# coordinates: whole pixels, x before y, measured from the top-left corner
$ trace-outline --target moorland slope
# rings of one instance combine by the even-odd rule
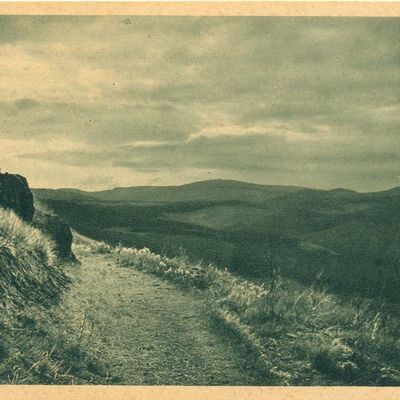
[[[383,296],[397,300],[400,275],[398,262],[400,253],[400,236],[398,230],[400,223],[400,194],[398,188],[377,193],[359,193],[344,189],[324,190],[279,186],[265,186],[233,181],[215,180],[174,187],[144,187],[122,188],[100,192],[39,189],[34,191],[36,198],[65,219],[72,227],[89,236],[115,244],[120,243],[141,247],[146,246],[156,252],[174,256],[183,249],[190,258],[225,266],[242,275],[257,278],[264,278],[269,275],[273,266],[279,265],[285,275],[293,277],[305,283],[312,283],[317,278],[332,289],[352,294],[356,292],[369,296]]]

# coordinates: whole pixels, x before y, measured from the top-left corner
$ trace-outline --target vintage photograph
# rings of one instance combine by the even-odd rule
[[[270,386],[400,386],[400,18],[393,17],[186,16],[95,15],[0,15],[0,384],[87,385]]]

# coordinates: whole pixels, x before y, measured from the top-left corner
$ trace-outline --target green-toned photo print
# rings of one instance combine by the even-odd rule
[[[0,20],[0,384],[49,384],[237,386],[400,386],[400,22],[399,18],[224,16],[2,16]]]

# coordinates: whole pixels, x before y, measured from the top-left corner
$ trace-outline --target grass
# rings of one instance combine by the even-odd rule
[[[63,288],[68,285],[69,280],[58,265],[52,242],[38,230],[24,222],[11,211],[0,209],[0,307],[4,309],[8,306],[32,303],[48,303],[57,299]]]
[[[359,385],[396,386],[400,384],[400,341],[398,337],[400,319],[388,310],[387,304],[358,297],[349,301],[315,286],[306,287],[289,280],[283,280],[277,268],[273,268],[270,278],[261,284],[240,278],[229,272],[211,265],[207,266],[190,262],[184,257],[169,258],[152,253],[147,249],[138,249],[119,246],[113,247],[101,242],[81,241],[77,245],[80,251],[113,254],[120,265],[134,268],[160,276],[180,286],[203,291],[209,303],[208,310],[221,334],[228,333],[237,337],[269,384],[284,385]]]
[[[11,314],[1,316],[0,342],[0,383],[19,384],[104,384],[112,382],[108,371],[108,367],[102,359],[101,347],[97,345],[96,338],[92,337],[92,325],[82,316],[73,324],[69,321],[64,320],[65,313],[56,308],[51,309],[32,306],[23,310],[16,310]]]
[[[110,378],[94,345],[95,338],[91,338],[90,324],[65,319],[69,305],[62,300],[72,279],[64,272],[65,266],[60,265],[54,251],[54,244],[37,229],[24,222],[11,211],[0,208],[0,383],[49,384],[88,383],[107,383]]]

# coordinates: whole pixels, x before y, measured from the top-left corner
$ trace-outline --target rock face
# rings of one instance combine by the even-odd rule
[[[0,173],[0,207],[11,209],[25,221],[31,222],[34,214],[33,196],[26,179],[22,176],[16,174]]]
[[[72,233],[70,227],[62,221],[59,217],[39,211],[36,211],[33,218],[33,225],[47,235],[54,243],[57,254],[60,258],[73,260],[76,258],[73,254],[71,249],[72,241]]]
[[[64,223],[61,219],[56,216],[39,211],[35,211],[32,193],[25,177],[16,174],[0,173],[0,207],[11,209],[19,216],[26,221],[29,222],[48,236],[54,243],[59,257],[66,259],[76,259],[71,251],[72,237],[72,232],[68,225]]]

